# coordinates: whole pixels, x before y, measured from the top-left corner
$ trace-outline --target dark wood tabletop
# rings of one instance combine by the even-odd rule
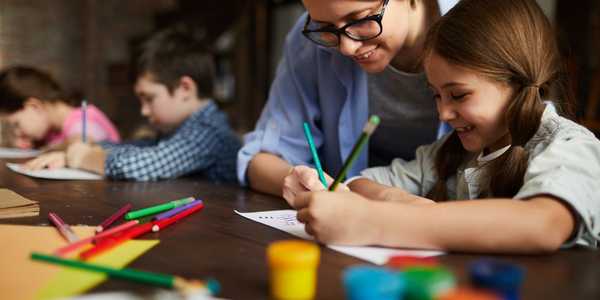
[[[248,212],[289,208],[284,200],[247,190],[234,185],[213,184],[200,179],[188,178],[157,182],[79,181],[60,181],[36,179],[14,173],[4,166],[4,161],[0,161],[0,187],[8,188],[30,199],[40,202],[40,216],[34,217],[0,220],[4,224],[48,225],[47,215],[49,211],[57,212],[68,224],[83,224],[96,226],[126,203],[131,202],[136,209],[193,195],[204,200],[205,206],[204,210],[158,233],[145,234],[143,238],[160,239],[160,243],[132,263],[130,267],[149,271],[173,274],[189,278],[216,278],[222,286],[222,297],[234,299],[268,299],[268,271],[265,255],[266,246],[273,241],[294,238],[285,233],[246,219],[233,213],[234,209]],[[524,256],[478,255],[452,253],[440,257],[440,261],[455,273],[461,285],[468,283],[467,272],[469,263],[484,257],[491,257],[518,264],[526,270],[526,276],[521,295],[523,299],[600,299],[600,252],[580,248],[560,251],[549,255]],[[368,263],[321,246],[322,253],[318,276],[317,299],[344,299],[344,293],[341,282],[341,275],[344,269],[352,265]],[[144,294],[153,292],[153,288],[139,284],[115,280],[108,280],[93,291],[134,291]]]

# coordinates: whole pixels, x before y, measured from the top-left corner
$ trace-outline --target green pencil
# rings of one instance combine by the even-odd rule
[[[304,122],[303,127],[304,125],[304,131],[310,150],[311,151],[320,180],[326,189],[327,187],[327,183],[318,155],[310,129],[308,123]]]
[[[334,191],[339,183],[345,178],[346,174],[354,162],[358,157],[362,148],[367,141],[369,137],[376,129],[380,122],[380,118],[373,114],[365,125],[362,133],[356,142],[352,149],[350,154],[346,160],[343,166],[332,185],[330,186],[329,190]]]
[[[185,198],[168,202],[163,204],[158,205],[130,212],[125,215],[125,220],[130,220],[154,214],[181,206],[190,203],[195,199],[193,197],[189,197]]]
[[[66,259],[59,257],[32,252],[30,259],[42,261],[74,268],[103,273],[107,274],[110,278],[117,278],[169,288],[175,288],[182,291],[189,291],[196,290],[203,288],[210,292],[213,295],[217,294],[220,288],[219,283],[215,280],[211,279],[205,282],[194,280],[189,281],[177,276],[164,274],[141,271],[127,268],[121,269],[117,269],[105,266],[83,262],[78,260]]]

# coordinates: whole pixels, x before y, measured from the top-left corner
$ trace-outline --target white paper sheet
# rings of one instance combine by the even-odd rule
[[[38,156],[41,152],[40,150],[26,149],[12,148],[0,147],[0,158],[7,159],[31,158]]]
[[[382,247],[360,246],[341,246],[327,245],[327,247],[339,252],[379,265],[383,265],[387,262],[388,258],[394,255],[401,255],[423,257],[435,256],[445,254],[441,251],[419,250],[412,250]],[[234,210],[234,212],[246,218],[289,233],[297,237],[309,240],[315,240],[304,231],[304,225],[298,221],[296,217],[297,213],[295,210],[279,210],[245,213]]]
[[[13,171],[21,174],[37,178],[49,179],[60,180],[102,180],[103,177],[97,174],[81,170],[64,168],[50,170],[46,169],[31,171],[23,170],[20,164],[10,163],[6,163],[7,167]]]

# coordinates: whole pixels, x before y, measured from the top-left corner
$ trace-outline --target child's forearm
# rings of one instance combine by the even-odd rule
[[[428,204],[433,203],[433,201],[419,196],[413,195],[400,188],[387,186],[375,182],[366,178],[361,178],[351,182],[348,187],[353,191],[367,198],[374,200],[402,202],[408,204]]]
[[[380,232],[375,243],[388,246],[409,247],[458,251],[497,253],[534,253],[554,251],[562,245],[572,233],[574,226],[574,219],[570,212],[562,203],[550,197],[541,197],[525,201],[506,199],[492,199],[448,202],[434,205],[406,205],[398,203],[380,202],[370,202],[376,232]]]

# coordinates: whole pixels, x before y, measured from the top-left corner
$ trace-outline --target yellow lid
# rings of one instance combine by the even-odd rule
[[[269,245],[267,249],[267,258],[270,266],[275,267],[314,267],[319,263],[320,251],[319,247],[315,244],[310,242],[298,240],[284,240],[282,241],[274,242]]]

